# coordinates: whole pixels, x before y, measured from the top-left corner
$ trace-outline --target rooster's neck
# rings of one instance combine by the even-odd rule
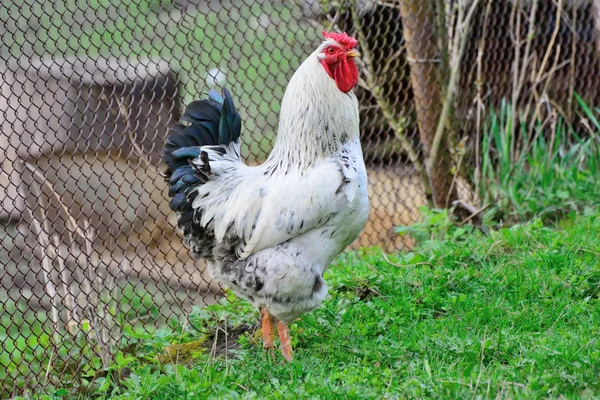
[[[272,163],[292,165],[306,168],[318,160],[332,155],[339,151],[341,147],[350,142],[358,141],[359,131],[358,101],[352,91],[345,93],[341,92],[320,63],[315,52],[300,66],[288,84],[281,106],[280,118],[276,144],[269,158],[268,162]]]

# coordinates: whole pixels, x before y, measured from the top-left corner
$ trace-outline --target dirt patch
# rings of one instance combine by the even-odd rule
[[[373,298],[381,296],[381,294],[378,287],[374,286],[369,286],[367,282],[360,282],[355,286],[351,286],[349,287],[345,285],[336,288],[335,291],[340,293],[349,292],[353,292],[357,296],[360,301],[367,301]]]
[[[213,357],[219,357],[225,355],[228,351],[239,349],[240,347],[238,340],[241,336],[247,333],[252,335],[258,330],[257,326],[244,323],[234,327],[228,326],[224,327],[220,326],[214,331],[197,340],[185,343],[168,346],[162,354],[158,356],[158,360],[162,363],[176,364],[191,364],[200,354],[209,354]]]
[[[380,246],[386,253],[413,247],[412,238],[399,236],[393,229],[398,225],[410,225],[418,221],[420,216],[418,207],[425,203],[425,197],[418,177],[411,168],[401,166],[392,168],[368,168],[370,211],[368,221],[360,236],[353,244],[353,248],[373,246]]]
[[[223,356],[227,351],[239,349],[240,346],[238,340],[241,336],[247,333],[253,335],[257,330],[259,326],[244,323],[234,327],[227,327],[223,328],[219,327],[214,333],[208,335],[203,345],[204,348],[213,356]]]

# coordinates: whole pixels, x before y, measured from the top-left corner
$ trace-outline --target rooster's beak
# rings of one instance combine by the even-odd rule
[[[360,53],[356,50],[355,49],[348,51],[346,54],[346,56],[352,58],[361,56],[360,55]]]

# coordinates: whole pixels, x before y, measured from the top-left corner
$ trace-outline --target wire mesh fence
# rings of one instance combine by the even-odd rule
[[[353,247],[377,245],[390,252],[411,247],[411,238],[398,236],[393,227],[418,222],[420,205],[460,198],[477,201],[464,166],[462,147],[476,143],[486,109],[507,98],[519,103],[523,94],[541,93],[568,116],[572,107],[569,93],[575,91],[598,104],[598,66],[593,3],[585,0],[470,1],[366,1],[348,2],[298,1],[128,0],[124,2],[67,0],[27,0],[0,4],[0,214],[1,224],[0,269],[0,398],[52,383],[66,376],[90,379],[127,340],[122,334],[125,326],[157,326],[186,312],[193,305],[209,304],[221,296],[221,288],[205,273],[201,262],[192,260],[175,229],[175,215],[169,209],[166,184],[158,172],[159,152],[170,125],[178,120],[182,106],[217,86],[230,88],[243,119],[243,156],[250,165],[264,161],[275,141],[280,101],[293,72],[321,41],[321,29],[346,31],[359,39],[362,56],[360,82],[355,90],[360,104],[362,143],[369,176],[371,210],[369,222]],[[441,141],[435,135],[449,98],[455,121]],[[440,152],[434,163],[429,163],[431,152]]]

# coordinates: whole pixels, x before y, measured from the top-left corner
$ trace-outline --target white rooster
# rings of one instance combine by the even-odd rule
[[[227,90],[221,95],[211,90],[208,99],[192,102],[187,106],[181,122],[171,128],[162,156],[168,167],[166,174],[170,181],[171,208],[178,213],[178,225],[195,256],[206,260],[210,274],[261,310],[265,349],[273,349],[273,324],[276,319],[283,357],[290,361],[292,356],[288,324],[302,314],[318,308],[328,292],[322,275],[331,261],[359,235],[368,217],[367,177],[359,137],[358,100],[352,90],[358,81],[358,72],[353,58],[359,55],[355,49],[357,41],[345,34],[323,32],[325,40],[298,68],[288,85],[282,103],[276,144],[268,159],[260,166],[251,167],[244,164],[240,156],[240,117]]]

